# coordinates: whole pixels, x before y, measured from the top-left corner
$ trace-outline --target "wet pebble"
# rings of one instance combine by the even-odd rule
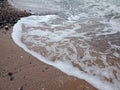
[[[19,89],[17,90],[23,90],[23,86],[19,87]]]
[[[82,59],[84,57],[82,56],[79,58]]]
[[[9,28],[7,25],[4,27],[6,31],[10,29]]]
[[[14,74],[12,72],[8,72],[8,75],[11,76]]]
[[[44,68],[47,70],[48,70],[48,67]]]
[[[11,81],[15,79],[14,78],[13,76],[10,76],[10,79]]]
[[[43,69],[42,72],[45,72]]]

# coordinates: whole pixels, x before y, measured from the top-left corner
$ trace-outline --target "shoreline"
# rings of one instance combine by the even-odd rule
[[[69,76],[65,74],[59,70],[51,66],[41,62],[23,50],[14,43],[11,37],[12,29],[12,27],[8,29],[10,30],[6,30],[3,28],[0,29],[0,52],[1,50],[0,55],[0,90],[98,90],[84,80],[82,80],[78,79],[74,77]]]

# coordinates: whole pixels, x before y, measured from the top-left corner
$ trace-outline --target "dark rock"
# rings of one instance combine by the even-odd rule
[[[3,28],[5,28],[5,30],[9,30],[9,27],[7,25]]]
[[[84,57],[82,56],[79,58],[82,59]]]
[[[14,78],[13,76],[10,76],[10,79],[11,81],[15,79]]]
[[[12,72],[8,72],[8,75],[11,76],[14,74]]]
[[[48,67],[44,68],[47,70],[48,70]]]
[[[42,72],[45,72],[43,69]]]
[[[28,11],[31,12],[31,10]]]

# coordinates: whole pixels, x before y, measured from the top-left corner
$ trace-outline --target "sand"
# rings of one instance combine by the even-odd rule
[[[96,88],[95,88],[86,82],[86,81],[78,79],[74,77],[69,76],[65,74],[57,69],[53,67],[41,62],[29,54],[27,53],[19,47],[13,42],[11,37],[12,29],[12,28],[8,31],[7,31],[3,29],[0,30],[0,90],[19,90],[21,87],[21,90],[96,90]],[[11,74],[12,72],[12,76]]]
[[[86,81],[78,79],[74,77],[69,76],[65,74],[59,70],[51,66],[41,62],[32,56],[16,45],[13,41],[11,37],[12,30],[12,26],[9,30],[6,31],[4,28],[0,29],[0,90],[97,90],[93,86],[87,83]]]

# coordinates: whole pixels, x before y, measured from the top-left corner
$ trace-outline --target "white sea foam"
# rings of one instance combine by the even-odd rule
[[[57,68],[69,75],[72,75],[85,80],[87,81],[96,87],[102,90],[119,90],[119,86],[120,82],[116,79],[114,74],[113,71],[117,71],[116,77],[118,78],[120,76],[120,72],[116,66],[110,66],[108,62],[107,63],[107,59],[108,55],[112,52],[98,52],[91,47],[85,40],[91,40],[91,38],[87,38],[86,34],[90,32],[77,32],[82,29],[82,25],[81,25],[77,22],[73,21],[73,23],[65,20],[62,22],[66,23],[66,25],[57,25],[53,29],[52,25],[54,26],[56,23],[54,23],[57,19],[61,18],[60,17],[53,15],[48,15],[46,16],[32,16],[24,18],[23,18],[17,22],[13,28],[13,30],[12,37],[16,44],[17,44],[21,47],[26,51],[34,56],[40,60]],[[118,47],[109,43],[112,46],[107,49],[111,50]],[[96,62],[97,60],[101,61],[105,67],[103,67],[97,63]],[[119,54],[115,52],[112,54],[118,58]],[[72,26],[68,27],[69,23]],[[97,55],[96,56],[91,54],[93,53]],[[58,23],[58,24],[62,23],[60,22]],[[79,26],[78,27],[78,28],[75,27]]]
[[[74,13],[76,6],[80,3],[72,4],[74,2],[72,1],[67,2],[74,8],[67,10],[66,8],[65,12],[65,14],[69,16],[66,18],[64,18],[58,15],[33,16],[22,18],[14,25],[13,30],[12,37],[16,44],[35,57],[41,61],[45,63],[53,66],[59,69],[65,73],[85,80],[97,88],[101,90],[119,90],[120,88],[119,83],[120,85],[120,69],[119,71],[120,65],[119,61],[120,59],[120,36],[119,38],[120,32],[120,25],[119,27],[120,21],[119,16],[120,12],[119,9],[120,7],[115,5],[111,5],[110,3],[106,4],[105,2],[101,2],[97,0],[84,0],[84,5],[80,4],[77,11],[75,12]],[[61,0],[57,0],[57,3],[62,3]],[[76,12],[78,11],[82,12],[83,13]],[[67,1],[62,0],[65,2]],[[79,2],[79,0],[76,1]]]

